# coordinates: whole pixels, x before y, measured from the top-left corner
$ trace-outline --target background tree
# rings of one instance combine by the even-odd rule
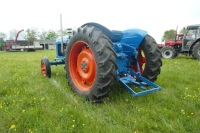
[[[183,27],[180,31],[179,33],[183,33],[184,35],[185,31],[185,27]]]
[[[47,31],[43,31],[40,33],[39,34],[38,36],[40,40],[45,40],[47,36]]]
[[[0,33],[0,50],[3,50],[5,46],[5,42],[7,35],[5,33],[1,32]]]
[[[58,32],[51,30],[47,31],[42,31],[39,35],[39,39],[42,40],[54,40],[59,36],[58,33]]]
[[[165,31],[163,37],[162,36],[162,41],[163,41],[167,39],[173,39],[171,40],[175,39],[176,35],[176,30],[172,29]]]
[[[76,31],[70,28],[63,29],[63,36],[65,36],[65,35],[71,35],[72,34],[72,32],[75,32]],[[61,30],[58,31],[58,35],[60,36],[61,35]],[[70,33],[71,32],[71,33]]]
[[[9,40],[15,40],[16,39],[16,36],[17,34],[20,30],[13,29],[9,32],[9,38],[8,38]],[[24,40],[25,32],[20,32],[19,36],[18,36],[18,39],[20,39],[20,40]],[[22,29],[21,30],[22,30]]]
[[[47,33],[46,39],[49,40],[55,40],[58,36],[58,35],[55,31],[51,30],[50,29]]]
[[[33,45],[33,42],[37,40],[38,38],[39,33],[37,29],[35,28],[30,28],[26,30],[25,39],[30,43],[28,44]]]
[[[11,40],[15,40],[17,32],[19,32],[15,29],[12,29],[9,33],[9,38],[7,39]]]

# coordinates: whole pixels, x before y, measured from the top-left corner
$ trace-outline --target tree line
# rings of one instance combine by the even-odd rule
[[[25,31],[25,32],[20,33],[18,38],[24,38],[22,39],[29,41],[27,42],[32,42],[36,40],[54,40],[61,34],[61,30],[56,31],[52,30],[45,31],[39,32],[37,28],[30,28],[26,30]],[[9,32],[9,36],[7,38],[7,34],[0,32],[0,50],[2,50],[4,48],[6,40],[15,40],[16,34],[19,32],[15,29],[14,29]],[[175,39],[177,32],[176,30],[172,29],[165,31],[161,40],[163,41],[169,39]],[[69,29],[64,29],[63,31],[63,35],[68,35],[69,33]],[[180,33],[184,33],[185,31],[185,29],[183,28],[178,32]]]
[[[52,30],[46,30],[48,31],[42,30],[44,31],[39,32],[37,28],[28,28],[28,29],[20,33],[18,39],[25,40],[26,40],[30,43],[31,43],[37,40],[55,40],[59,35],[60,37],[61,31],[61,30],[56,31]],[[13,29],[9,32],[8,36],[6,33],[0,32],[0,50],[2,50],[5,46],[6,40],[15,40],[16,36],[19,31],[15,29]],[[63,29],[63,36],[69,34],[69,30],[71,29]]]

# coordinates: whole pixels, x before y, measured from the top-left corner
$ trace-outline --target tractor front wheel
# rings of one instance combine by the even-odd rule
[[[194,46],[193,49],[192,54],[194,58],[200,60],[200,42]]]
[[[49,61],[46,57],[43,57],[41,60],[41,72],[44,77],[52,78],[51,77],[51,69]]]
[[[70,40],[67,47],[66,52],[65,64],[66,68],[66,74],[68,79],[68,83],[72,90],[76,93],[83,96],[87,99],[93,102],[100,102],[108,93],[110,89],[110,86],[115,78],[117,69],[115,62],[116,58],[116,55],[112,47],[112,42],[98,29],[93,26],[86,26],[78,28],[78,30]]]
[[[174,58],[178,55],[177,54],[174,48],[170,46],[166,46],[161,49],[161,53],[163,58]]]

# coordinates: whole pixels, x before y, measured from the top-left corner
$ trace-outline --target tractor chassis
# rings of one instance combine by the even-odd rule
[[[63,56],[58,56],[60,57],[56,57],[53,61],[50,61],[50,65],[56,65],[54,66],[61,65],[65,64],[65,60],[64,62],[65,57]]]

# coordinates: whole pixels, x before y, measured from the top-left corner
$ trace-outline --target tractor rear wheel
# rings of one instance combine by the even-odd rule
[[[174,58],[178,55],[177,54],[174,48],[170,46],[166,46],[161,49],[161,53],[163,58]]]
[[[193,49],[192,53],[193,57],[194,58],[200,60],[200,42],[194,46]]]
[[[116,55],[112,47],[112,42],[98,29],[93,26],[86,26],[78,28],[78,30],[70,40],[67,47],[66,52],[65,64],[66,68],[66,74],[68,79],[68,83],[72,90],[76,93],[83,96],[88,100],[95,102],[101,102],[102,100],[108,93],[111,88],[110,87],[114,80],[116,76],[117,67],[115,62],[116,58]]]
[[[46,57],[43,57],[41,60],[41,72],[44,77],[52,78],[51,77],[51,69],[49,61]]]
[[[143,76],[153,82],[156,81],[157,77],[160,73],[161,69],[160,69],[162,65],[161,54],[157,44],[153,37],[152,37],[149,35],[147,35],[142,42],[139,47],[138,61],[140,65],[140,69],[142,69],[141,73],[142,75]],[[144,55],[141,54],[142,51],[144,54]],[[141,66],[144,65],[144,67]],[[144,57],[142,57],[143,55]]]

